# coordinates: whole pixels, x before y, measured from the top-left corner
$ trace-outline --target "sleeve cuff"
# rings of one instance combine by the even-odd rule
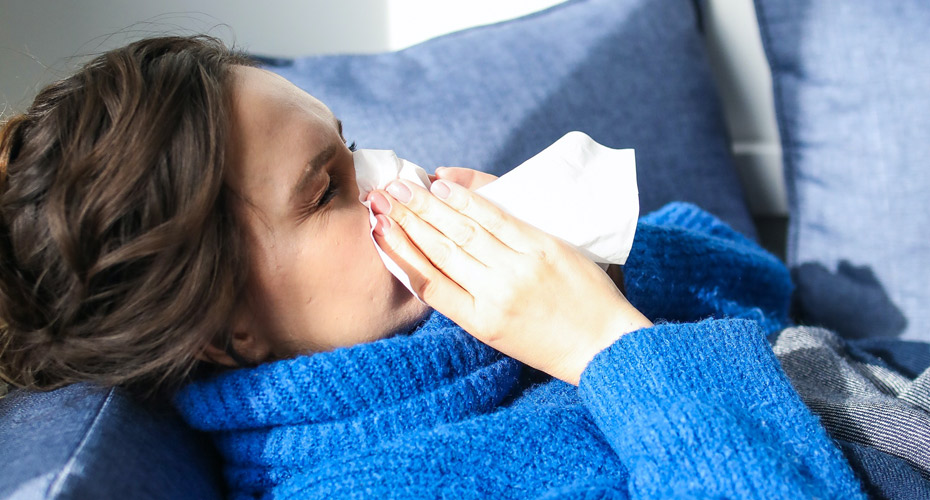
[[[751,321],[727,319],[685,324],[661,324],[628,334],[594,357],[580,378],[579,392],[597,425],[630,472],[630,490],[643,497],[718,496],[789,498],[827,493],[826,497],[859,497],[858,484],[848,465],[817,420],[794,391],[757,323]]]

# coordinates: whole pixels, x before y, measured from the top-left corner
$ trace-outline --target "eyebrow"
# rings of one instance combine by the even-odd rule
[[[290,199],[292,201],[304,190],[313,177],[313,175],[330,161],[335,155],[337,148],[337,144],[330,144],[310,160],[293,187]]]

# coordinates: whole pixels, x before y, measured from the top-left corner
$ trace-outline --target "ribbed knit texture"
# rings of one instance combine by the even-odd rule
[[[580,388],[551,379],[481,344],[436,312],[412,334],[236,371],[190,385],[177,396],[177,406],[191,426],[211,433],[226,462],[225,473],[234,498],[650,498],[713,497],[746,498],[861,498],[860,486],[843,457],[791,387],[764,337],[786,322],[790,283],[786,269],[774,258],[694,206],[676,203],[643,218],[625,272],[628,297],[642,312],[666,322],[628,334],[596,356],[582,376]]]
[[[629,258],[624,268],[627,297],[643,314],[654,320],[696,321],[708,317],[727,317],[751,319],[760,323],[767,334],[776,332],[789,324],[788,313],[793,286],[784,265],[776,258],[708,213],[691,204],[671,203],[641,219]]]

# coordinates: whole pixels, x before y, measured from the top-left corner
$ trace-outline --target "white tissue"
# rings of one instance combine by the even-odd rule
[[[572,245],[592,260],[601,264],[624,264],[632,245],[639,212],[634,153],[632,149],[617,150],[600,145],[584,133],[575,131],[567,134],[547,148],[501,177],[475,192],[491,201],[510,214]],[[366,198],[371,190],[384,188],[391,180],[402,178],[428,188],[430,183],[425,171],[417,165],[397,157],[393,150],[361,150],[353,153],[361,200],[369,209],[372,232],[376,221]],[[387,269],[415,295],[407,275],[374,243]]]
[[[367,197],[372,190],[385,188],[391,181],[399,178],[411,181],[428,189],[431,183],[425,170],[409,161],[398,158],[392,150],[378,150],[358,149],[353,154],[356,173],[356,179],[359,189],[359,199],[368,208],[371,228],[370,234],[380,257],[388,270],[410,290],[415,296],[419,297],[413,289],[408,276],[380,247],[374,239],[374,228],[377,223],[376,219]]]

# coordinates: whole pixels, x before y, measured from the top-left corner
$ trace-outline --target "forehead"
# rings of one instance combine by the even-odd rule
[[[296,114],[306,114],[323,122],[335,123],[335,118],[330,110],[320,101],[279,75],[263,69],[244,66],[233,66],[231,87],[234,112],[234,120],[247,122],[264,119],[273,122],[279,122]]]
[[[324,148],[340,140],[336,118],[324,104],[281,77],[270,72],[256,68],[238,66],[233,68],[231,83],[231,135],[229,143],[230,167],[226,181],[229,186],[252,207],[273,218],[286,212],[289,190],[311,158]]]

